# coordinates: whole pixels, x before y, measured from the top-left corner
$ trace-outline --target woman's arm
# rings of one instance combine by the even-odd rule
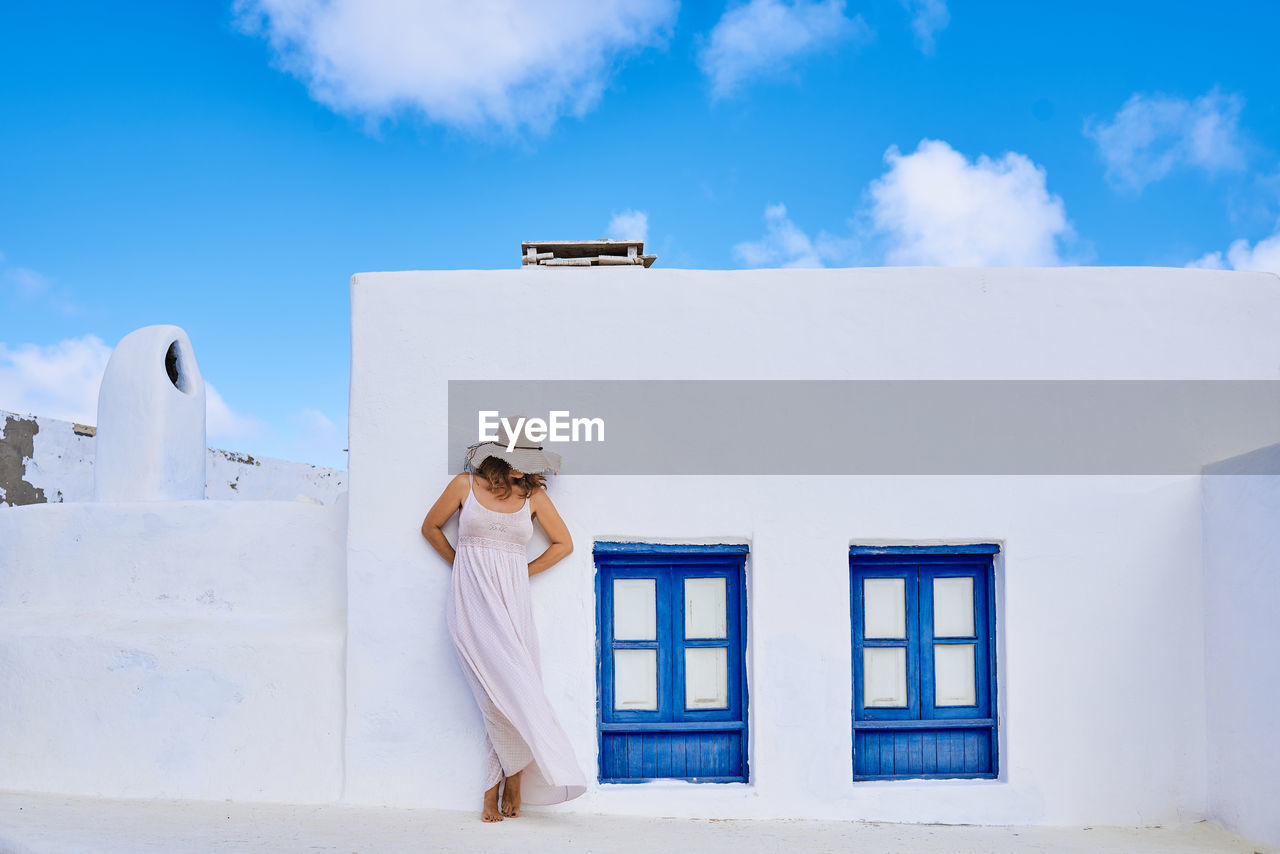
[[[422,524],[422,534],[446,562],[452,566],[456,552],[443,533],[442,527],[462,505],[469,487],[469,480],[466,472],[456,476],[448,485],[428,512]]]
[[[538,520],[550,540],[550,545],[542,554],[529,563],[528,571],[530,576],[548,569],[572,552],[573,546],[569,531],[544,489],[538,489],[531,498],[531,512]]]

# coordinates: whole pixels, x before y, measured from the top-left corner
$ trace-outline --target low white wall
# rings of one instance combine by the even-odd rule
[[[1280,733],[1276,726],[1280,704],[1280,643],[1276,637],[1277,604],[1280,600],[1280,476],[1240,473],[1252,470],[1275,470],[1275,461],[1280,458],[1280,445],[1263,454],[1229,460],[1208,469],[1204,478],[1205,619],[1208,775],[1209,810],[1213,817],[1232,830],[1271,845],[1280,846],[1280,814],[1275,811],[1280,792],[1276,762],[1280,757]]]
[[[0,509],[24,503],[93,501],[95,446],[94,427],[41,416],[20,415],[0,409]],[[206,477],[205,496],[210,499],[263,500],[292,500],[301,495],[331,505],[346,491],[347,471],[208,447],[205,464]]]
[[[345,500],[327,508],[307,502],[205,501],[33,504],[0,514],[0,788],[103,796],[325,802],[341,797],[342,774]]]
[[[574,477],[571,458],[550,489],[575,538],[575,554],[532,582],[547,691],[590,779],[597,774],[593,539],[743,537],[749,541],[750,784],[597,785],[562,809],[669,815],[771,817],[800,816],[925,822],[1157,824],[1199,819],[1205,812],[1205,746],[1199,477]],[[443,618],[449,571],[417,532],[423,516],[446,482],[447,381],[467,379],[1089,379],[1278,378],[1280,281],[1268,275],[1151,269],[699,271],[608,269],[362,274],[352,282],[351,503],[349,533],[347,800],[474,809],[480,801],[482,724],[451,649]],[[848,543],[977,540],[1003,542],[998,615],[1002,771],[1000,780],[851,782]],[[477,329],[511,329],[511,345],[477,339]]]

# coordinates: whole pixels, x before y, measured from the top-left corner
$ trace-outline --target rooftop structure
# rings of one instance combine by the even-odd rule
[[[646,269],[657,259],[655,254],[644,254],[644,241],[598,239],[583,241],[522,241],[522,265],[529,266],[624,266],[643,264]]]

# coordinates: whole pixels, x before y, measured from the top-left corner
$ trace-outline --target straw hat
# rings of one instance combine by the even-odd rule
[[[465,457],[470,467],[477,468],[488,457],[496,457],[505,461],[515,470],[525,474],[549,471],[557,474],[561,463],[561,455],[543,450],[542,445],[529,439],[527,433],[527,420],[520,416],[509,416],[498,421],[497,441],[482,442],[468,446]],[[520,425],[520,433],[512,450],[507,450],[512,443],[507,421]]]

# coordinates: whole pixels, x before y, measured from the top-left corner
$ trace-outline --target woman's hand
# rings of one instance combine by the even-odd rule
[[[430,544],[451,567],[457,553],[442,532],[442,526],[461,508],[469,489],[469,476],[462,472],[453,479],[427,513],[421,528],[422,534]]]
[[[528,571],[530,576],[548,569],[572,552],[573,546],[569,531],[544,489],[539,487],[530,498],[530,512],[538,520],[551,542],[547,549],[538,557],[528,564]]]

